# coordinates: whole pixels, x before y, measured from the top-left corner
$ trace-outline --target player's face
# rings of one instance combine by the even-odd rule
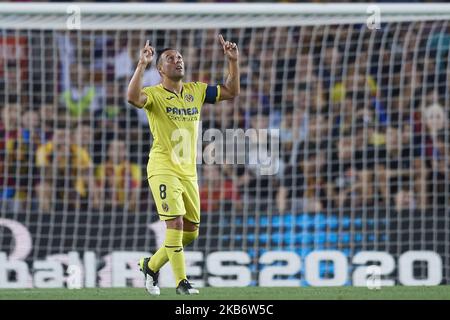
[[[175,50],[169,50],[164,52],[161,58],[160,70],[162,74],[173,80],[179,80],[183,78],[185,73],[184,64],[183,58],[179,52]]]

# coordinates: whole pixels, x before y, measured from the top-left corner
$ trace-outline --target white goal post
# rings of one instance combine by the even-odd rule
[[[245,165],[198,165],[202,215],[200,237],[187,251],[189,277],[199,286],[338,286],[345,285],[366,286],[377,272],[383,285],[427,285],[450,284],[450,3],[385,4],[360,3],[296,4],[251,3],[215,4],[161,3],[157,4],[75,3],[1,3],[0,8],[0,270],[0,287],[22,287],[69,286],[68,266],[80,268],[83,287],[143,286],[142,277],[135,267],[135,259],[159,248],[165,227],[159,222],[146,177],[146,165],[152,141],[145,112],[134,108],[125,101],[125,90],[132,76],[139,50],[148,39],[158,49],[174,46],[183,54],[186,66],[186,81],[200,81],[215,84],[224,82],[228,64],[217,41],[218,33],[238,44],[241,56],[241,95],[232,101],[202,107],[202,129],[223,133],[227,130],[272,129],[280,147],[280,169],[271,176],[260,175],[259,166],[249,162],[257,156],[249,146]],[[145,72],[144,85],[155,85],[161,80],[154,64]],[[164,267],[161,286],[173,286],[169,268]],[[55,271],[47,283],[39,274],[39,268]],[[200,136],[200,151],[211,142]],[[59,142],[63,151],[53,152]]]
[[[366,4],[362,3],[294,4],[254,3],[214,4],[165,3],[153,4],[140,4],[132,3],[124,4],[112,3],[107,5],[90,3],[75,3],[68,4],[62,3],[40,4],[31,3],[26,5],[10,3],[4,3],[0,9],[1,18],[0,27],[23,29],[26,22],[26,28],[41,29],[57,29],[61,30],[67,28],[67,16],[76,13],[82,14],[83,23],[82,28],[89,30],[117,30],[166,29],[232,28],[280,26],[315,25],[346,23],[366,23],[369,16],[378,10],[384,22],[421,20],[426,19],[435,20],[439,19],[446,20],[450,13],[450,6],[444,3],[410,4]]]

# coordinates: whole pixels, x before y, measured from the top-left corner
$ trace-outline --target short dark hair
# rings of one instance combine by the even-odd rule
[[[163,53],[167,51],[173,50],[177,50],[172,48],[171,48],[167,47],[169,48],[165,48],[157,52],[157,55],[156,66],[158,66]]]

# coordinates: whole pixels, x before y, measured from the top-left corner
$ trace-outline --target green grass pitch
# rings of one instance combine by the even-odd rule
[[[155,297],[151,296],[142,288],[103,288],[79,289],[0,289],[0,300],[399,300],[425,300],[429,299],[438,300],[450,300],[450,286],[410,287],[397,286],[393,287],[383,287],[377,290],[370,290],[364,287],[276,287],[272,288],[263,287],[218,288],[214,287],[199,288],[200,294],[196,296],[176,296],[174,288],[161,288],[161,296]]]

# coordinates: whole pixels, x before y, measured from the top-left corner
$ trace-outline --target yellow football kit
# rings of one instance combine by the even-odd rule
[[[148,97],[144,106],[149,122],[150,129],[153,136],[153,144],[149,156],[147,170],[149,183],[159,216],[161,220],[168,220],[180,216],[196,224],[200,223],[200,203],[196,167],[198,130],[201,108],[204,103],[216,103],[220,95],[220,86],[210,86],[201,82],[184,83],[181,93],[177,94],[166,89],[161,84],[143,88],[142,92]]]

